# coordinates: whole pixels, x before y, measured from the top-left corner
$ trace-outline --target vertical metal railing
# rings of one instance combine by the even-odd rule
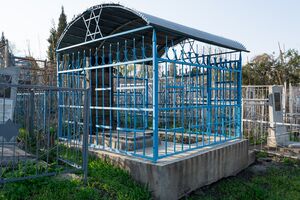
[[[159,108],[158,101],[158,94],[159,96],[158,89],[158,84],[159,80],[158,71],[157,50],[157,44],[156,31],[157,30],[153,29],[152,42],[152,50],[153,62],[153,91],[152,89],[153,95],[153,140],[153,161],[156,162],[158,158],[158,147],[159,149],[158,142],[159,139],[158,134],[158,125],[159,121],[158,114],[159,116],[158,109]]]
[[[79,170],[83,170],[86,179],[87,162],[88,158],[87,153],[87,144],[81,140],[87,138],[88,132],[84,129],[90,124],[83,119],[84,110],[89,111],[88,104],[80,103],[85,99],[89,99],[88,90],[69,88],[61,88],[45,86],[22,85],[18,84],[0,83],[0,90],[16,90],[16,99],[11,99],[6,96],[0,98],[6,99],[0,109],[0,113],[7,116],[12,114],[13,117],[5,118],[5,122],[0,124],[0,136],[1,140],[0,149],[0,183],[11,182],[45,176],[50,176],[62,173],[67,173]],[[5,110],[6,102],[14,101],[15,108],[10,109],[11,114]],[[67,115],[69,116],[68,121],[68,130],[63,126],[67,123],[64,120]],[[69,137],[63,137],[66,131],[69,131]],[[70,97],[74,97],[67,102],[62,100]],[[62,119],[61,123],[57,123],[58,119]]]
[[[88,166],[88,147],[89,129],[89,106],[90,108],[89,99],[90,95],[89,97],[90,92],[88,88],[85,92],[84,97],[83,122],[84,125],[82,145],[82,151],[83,161],[82,165],[83,171],[83,176],[84,184],[87,184]]]
[[[269,88],[272,86],[266,85],[248,85],[242,87],[242,93],[243,97],[242,101],[243,111],[242,116],[243,124],[242,128],[243,128],[244,137],[248,139],[250,143],[251,148],[259,150],[264,149],[268,149],[267,143],[267,139],[269,132],[269,128],[275,125],[270,122],[269,107],[270,103],[269,94],[270,93]],[[291,137],[289,143],[300,141],[299,136],[300,125],[297,123],[299,120],[299,116],[297,120],[297,113],[290,114],[286,109],[286,113],[282,112],[283,117],[284,121],[276,124],[281,126],[285,126],[287,131],[282,134],[287,134]],[[282,108],[286,108],[289,107],[289,101],[282,101]],[[288,95],[289,94],[290,93],[286,92],[282,94],[281,99],[287,98],[283,96],[287,94],[290,101],[294,98]],[[299,97],[300,92],[298,95],[294,94],[296,98],[293,99],[296,100],[297,96]],[[287,144],[285,148],[289,148]]]
[[[109,39],[98,48],[90,49],[87,56],[84,50],[74,54],[68,54],[60,56],[58,76],[61,77],[59,82],[61,87],[90,88],[89,145],[96,149],[103,149],[156,161],[162,158],[194,149],[217,144],[241,137],[241,56],[240,52],[223,49],[216,47],[214,52],[203,43],[189,39],[181,41],[174,40],[167,33],[153,29],[152,35],[143,35],[137,36],[131,35],[129,30],[127,39],[117,38]],[[165,43],[157,43],[157,37],[165,37]],[[62,104],[67,103],[69,96],[64,96]],[[133,28],[132,32],[139,31]]]

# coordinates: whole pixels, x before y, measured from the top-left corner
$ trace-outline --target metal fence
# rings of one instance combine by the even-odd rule
[[[251,148],[258,149],[270,149],[267,145],[267,138],[269,134],[269,129],[274,125],[270,120],[269,110],[270,92],[269,90],[271,86],[265,85],[263,86],[243,86],[242,88],[243,116],[243,136],[250,140]],[[294,86],[282,86],[283,89],[281,97],[282,116],[283,122],[275,122],[276,125],[283,126],[287,132],[281,134],[287,134],[291,143],[300,141],[300,87]],[[284,148],[290,148],[287,144]]]
[[[83,170],[86,179],[87,167],[87,143],[88,129],[88,119],[89,115],[83,110],[88,110],[88,90],[69,88],[61,88],[42,86],[26,85],[22,85],[6,83],[0,83],[0,91],[2,91],[0,98],[0,183],[4,183],[38,177],[44,176],[48,176],[80,170]],[[61,126],[63,135],[58,135],[58,124],[59,118],[68,115],[73,124],[68,123]],[[69,96],[71,101],[65,101],[63,108],[59,103],[63,96]],[[9,90],[16,90],[15,97],[8,95],[2,95]],[[72,108],[76,105],[81,105],[80,112]],[[76,99],[70,98],[74,95],[80,97]],[[58,112],[62,112],[61,116]]]
[[[99,49],[95,48],[88,51],[79,51],[75,53],[58,54],[58,87],[90,88],[90,132],[89,143],[92,148],[102,149],[149,159],[155,162],[164,157],[207,146],[221,143],[230,140],[240,138],[241,128],[241,53],[218,47],[208,46],[204,43],[190,39],[185,40],[179,43],[166,33],[160,33],[160,37],[166,38],[165,43],[160,45],[160,49],[156,50],[156,34],[154,30],[152,36],[147,35],[129,39],[107,40],[106,45]],[[77,126],[69,119],[69,115],[64,115],[58,120],[67,127]],[[62,98],[62,106],[66,102],[74,100],[78,97],[65,94]],[[80,110],[79,106],[74,109]]]

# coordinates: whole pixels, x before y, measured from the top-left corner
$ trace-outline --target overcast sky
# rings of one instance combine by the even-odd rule
[[[53,19],[57,23],[62,4],[65,8],[65,13],[67,14],[68,22],[72,19],[74,15],[78,15],[91,6],[107,2],[118,2],[128,7],[159,17],[218,35],[239,41],[245,45],[252,53],[244,54],[244,61],[251,58],[255,55],[266,52],[267,53],[278,52],[278,42],[287,49],[292,48],[300,50],[300,0],[208,0],[129,0],[109,1],[87,0],[0,0],[0,31],[4,31],[6,37],[14,44],[18,55],[24,56],[27,52],[27,46],[30,45],[31,51],[34,57],[44,59],[46,58],[47,40]]]

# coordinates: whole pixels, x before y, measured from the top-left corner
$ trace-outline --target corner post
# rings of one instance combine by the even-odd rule
[[[89,125],[90,121],[89,117],[90,117],[89,113],[90,109],[90,100],[89,102],[90,96],[90,88],[86,88],[83,93],[84,95],[84,99],[83,120],[83,124],[84,128],[83,132],[82,151],[83,163],[82,161],[83,177],[83,181],[85,185],[87,185],[87,181],[88,165],[88,138],[90,133],[89,132]]]
[[[153,65],[153,96],[152,94],[153,98],[153,161],[156,162],[158,158],[158,114],[158,70],[157,51],[157,45],[156,32],[154,28],[153,27],[152,43],[152,47]]]
[[[62,111],[63,107],[61,107],[62,105],[62,96],[61,92],[63,91],[59,90],[58,91],[58,132],[57,137],[58,137],[57,139],[62,136]],[[59,73],[60,69],[60,55],[61,54],[57,53],[57,59],[56,57],[57,65],[57,86],[58,88],[62,87],[61,76]]]
[[[207,126],[206,131],[208,135],[209,133],[209,139],[212,133],[212,102],[211,104],[212,98],[212,76],[211,59],[210,55],[208,55],[207,58],[207,92]],[[210,138],[208,141],[210,145]]]
[[[242,130],[243,126],[242,128],[242,86],[242,56],[241,51],[239,55],[238,71],[237,90],[237,95],[238,111],[237,115],[238,119],[237,118],[238,124],[237,131],[238,131],[240,139],[244,138],[243,137]]]

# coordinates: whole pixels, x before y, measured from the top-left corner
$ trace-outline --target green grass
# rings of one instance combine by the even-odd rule
[[[202,189],[191,195],[189,199],[194,200],[211,200],[222,199],[235,200],[239,199],[244,200],[261,200],[265,199],[276,200],[300,200],[300,166],[295,165],[295,161],[288,161],[284,161],[278,165],[272,166],[267,169],[266,173],[258,175],[253,175],[247,170],[235,177],[228,178],[220,181],[212,185]]]
[[[55,177],[47,177],[12,183],[5,184],[0,187],[0,199],[48,200],[61,200],[102,199],[136,200],[151,199],[151,194],[146,187],[139,184],[132,179],[128,172],[112,165],[108,162],[89,156],[88,184],[85,186],[83,185],[81,173],[77,174],[72,178],[65,178],[61,176]],[[237,199],[246,200],[275,199],[295,200],[300,199],[300,162],[287,158],[282,158],[280,163],[274,161],[259,165],[265,167],[265,171],[258,173],[251,170],[247,169],[235,177],[224,179],[210,186],[205,187],[191,194],[187,199],[196,200],[211,200],[224,199],[232,200]],[[261,152],[256,155],[260,159],[268,156],[266,152]],[[71,156],[66,152],[66,158]]]
[[[36,179],[13,183],[8,183],[2,186],[0,192],[0,199],[25,199],[42,200],[53,199],[57,200],[64,199],[68,200],[94,199],[118,199],[122,200],[144,199],[150,199],[152,195],[148,192],[147,188],[140,185],[133,180],[127,172],[99,159],[90,159],[88,175],[88,185],[84,186],[80,178],[69,178],[47,177]],[[78,174],[79,177],[82,175]]]
[[[268,153],[264,151],[258,151],[260,152],[256,153],[256,158],[266,158],[268,155]]]
[[[290,138],[289,136],[290,141],[299,142],[300,142],[300,136],[299,138],[300,132],[299,131],[297,132],[290,132],[289,134]]]
[[[100,189],[105,192],[105,196],[109,199],[133,199],[131,200],[138,199],[150,199],[151,196],[146,187],[141,186],[132,179],[129,173],[125,172],[125,171],[106,162],[101,161],[94,161],[89,162],[90,169],[89,167],[89,178],[88,182],[90,187]]]
[[[83,199],[97,199],[97,191],[89,187],[83,187],[79,181],[73,180],[60,180],[56,178],[52,177],[50,178],[45,178],[35,179],[27,181],[15,183],[11,183],[4,185],[0,193],[0,199],[37,199],[35,200],[42,199],[57,199],[55,200],[61,199],[72,200],[72,199],[76,200]]]

